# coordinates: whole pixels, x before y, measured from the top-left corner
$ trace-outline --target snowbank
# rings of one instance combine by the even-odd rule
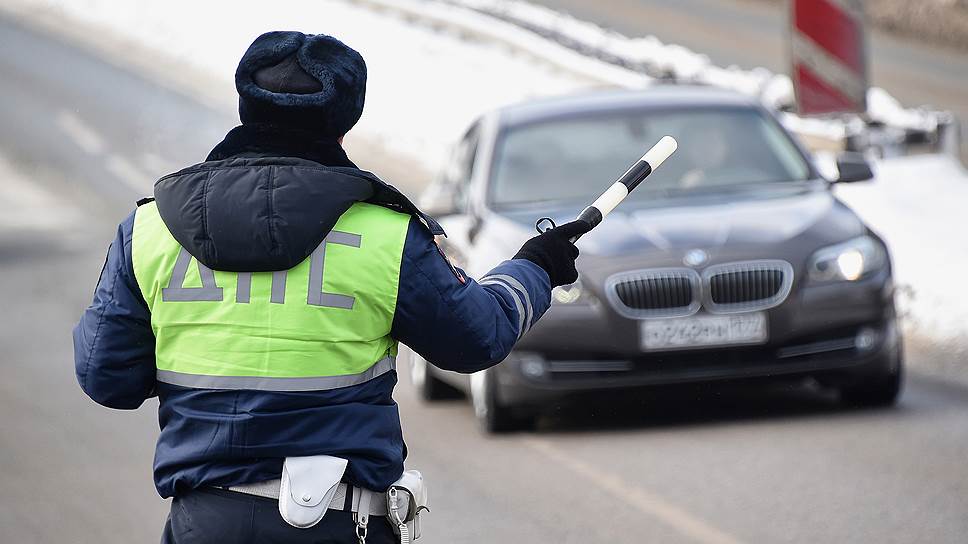
[[[459,5],[498,19],[511,22],[596,57],[657,77],[668,77],[678,82],[714,85],[757,97],[773,110],[791,110],[795,102],[792,82],[786,74],[775,74],[762,66],[746,71],[735,66],[721,67],[713,64],[709,57],[676,44],[664,44],[654,36],[632,38],[546,7],[521,0],[439,0],[450,4]],[[905,109],[885,90],[873,86],[867,93],[868,105],[867,118],[895,129],[901,138],[905,130],[932,132],[937,130],[939,122],[947,119],[947,114],[920,109]],[[811,135],[820,136],[855,133],[866,130],[856,115],[827,116],[821,124],[804,121],[790,114],[783,119],[792,121],[789,128],[800,131],[818,129]],[[392,3],[396,0],[367,0]]]
[[[968,291],[961,289],[968,263],[968,174],[955,158],[938,155],[923,155],[887,159],[877,162],[875,181],[836,186],[836,194],[853,208],[880,235],[886,240],[892,252],[899,294],[898,301],[909,326],[916,328],[920,335],[950,340],[960,336],[962,341],[968,341]]]

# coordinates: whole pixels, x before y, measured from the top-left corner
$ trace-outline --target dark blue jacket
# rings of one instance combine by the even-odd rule
[[[278,478],[284,457],[323,454],[349,459],[346,482],[382,491],[400,476],[406,455],[397,406],[392,397],[397,373],[391,372],[358,386],[319,392],[279,392],[195,389],[155,382],[154,339],[150,326],[150,313],[135,279],[130,255],[134,213],[122,222],[109,252],[92,302],[74,331],[75,363],[79,384],[93,400],[110,408],[135,409],[151,396],[159,396],[160,433],[154,464],[156,489],[165,498],[199,486],[226,486]],[[484,286],[452,267],[439,251],[431,231],[439,228],[404,199],[384,191],[393,190],[369,174],[355,171],[349,165],[332,168],[333,172],[363,176],[378,186],[368,200],[412,213],[402,260],[397,304],[391,335],[440,368],[469,373],[495,365],[507,356],[517,340],[549,308],[551,287],[546,272],[526,259],[505,261],[489,273]],[[180,202],[180,220],[185,222],[198,198],[197,192],[173,195],[160,190],[161,181],[155,190],[159,201]],[[183,244],[202,262],[219,270],[219,263],[199,257],[203,250]],[[218,247],[233,255],[232,239],[220,239]],[[233,159],[262,165],[282,159]],[[241,248],[257,245],[250,239],[237,247],[236,257],[242,259]],[[226,187],[245,187],[245,180],[234,179]],[[216,208],[220,199],[212,199],[201,207]],[[178,221],[165,219],[170,229]],[[181,232],[185,239],[199,239]]]

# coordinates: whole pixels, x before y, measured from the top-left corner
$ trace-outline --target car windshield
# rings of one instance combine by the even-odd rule
[[[508,130],[500,140],[495,158],[490,199],[495,207],[513,207],[552,201],[591,200],[665,134],[674,136],[679,141],[679,150],[629,198],[652,199],[694,191],[717,190],[749,184],[800,181],[809,178],[810,170],[796,147],[775,123],[754,108],[615,112],[535,122]]]

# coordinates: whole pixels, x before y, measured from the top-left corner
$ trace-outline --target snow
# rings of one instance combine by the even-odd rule
[[[875,181],[836,185],[836,195],[849,205],[887,242],[892,254],[899,294],[898,301],[911,326],[928,336],[947,339],[968,334],[968,291],[963,290],[965,272],[968,268],[968,219],[965,215],[968,202],[968,173],[952,156],[921,155],[886,159],[877,163]]]
[[[485,15],[440,2],[369,0],[358,1],[278,0],[265,6],[226,10],[221,3],[180,0],[142,0],[138,2],[103,0],[6,0],[34,10],[51,10],[143,45],[166,58],[186,63],[230,82],[241,51],[262,31],[279,28],[332,33],[361,52],[368,62],[369,75],[366,111],[354,133],[425,164],[430,172],[439,169],[448,147],[480,112],[530,98],[574,92],[606,84],[629,86],[648,85],[648,77],[590,58]],[[968,201],[968,175],[954,159],[934,155],[880,160],[876,165],[877,180],[837,187],[836,192],[888,241],[893,253],[898,283],[903,286],[901,301],[911,324],[939,336],[968,338],[968,298],[960,288],[959,276],[968,268],[965,220],[961,214]],[[548,25],[570,38],[679,75],[680,79],[714,84],[757,95],[774,108],[790,102],[793,93],[789,78],[761,69],[747,71],[713,66],[707,57],[651,37],[631,39],[537,6],[510,0],[459,0],[476,8],[499,9],[535,24]],[[898,127],[929,128],[935,119],[926,112],[904,109],[884,90],[870,89],[870,115]],[[859,129],[859,120],[806,119],[783,113],[783,123],[800,133],[838,141]],[[365,167],[367,158],[356,157]]]
[[[707,56],[676,44],[664,44],[656,37],[631,38],[557,11],[521,0],[447,0],[451,4],[460,5],[534,28],[540,28],[594,51],[599,51],[636,65],[646,66],[654,73],[671,74],[677,81],[714,85],[757,97],[774,110],[791,109],[795,102],[793,87],[788,76],[760,67],[745,71],[734,66],[724,67],[715,66]],[[904,108],[884,89],[872,86],[867,93],[868,108],[867,115],[870,120],[880,122],[896,129],[934,131],[943,114],[926,110]],[[856,116],[828,116],[823,122],[829,126],[825,133],[836,133],[839,125],[841,133],[856,120]],[[795,121],[791,130],[804,126],[815,128]]]
[[[180,61],[230,81],[240,56],[256,36],[269,29],[285,28],[311,33],[328,31],[361,52],[368,64],[368,87],[366,108],[354,135],[382,144],[388,150],[419,158],[434,172],[451,144],[480,112],[525,99],[571,92],[595,84],[589,78],[569,73],[523,55],[512,54],[496,43],[463,39],[459,35],[409,23],[389,15],[337,1],[283,0],[244,9],[226,9],[222,3],[184,0],[140,0],[136,3],[117,0],[14,0],[32,9],[60,11],[68,20],[75,19],[145,46],[170,59]]]

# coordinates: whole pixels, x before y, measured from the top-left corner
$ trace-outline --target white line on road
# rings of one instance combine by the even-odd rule
[[[10,234],[21,230],[60,231],[74,228],[80,220],[79,210],[69,204],[69,199],[62,199],[13,165],[6,157],[0,154],[0,234]]]
[[[98,135],[96,131],[89,126],[74,113],[68,110],[61,110],[56,117],[56,123],[73,142],[78,145],[81,149],[90,154],[95,155],[102,153],[106,147],[102,138]]]
[[[137,168],[134,164],[123,157],[118,155],[110,155],[105,162],[105,167],[117,178],[136,192],[146,194],[150,193],[152,185],[153,179],[150,175]]]
[[[56,117],[56,123],[72,141],[89,154],[100,155],[106,152],[107,146],[103,138],[91,127],[70,110],[60,110]],[[118,154],[109,154],[105,160],[105,168],[123,183],[138,193],[150,193],[153,177],[139,168],[132,162]]]
[[[594,485],[647,515],[658,519],[686,537],[704,544],[742,544],[739,540],[658,496],[638,487],[628,484],[619,477],[583,461],[561,450],[548,441],[534,438],[523,439],[524,444],[574,473],[580,475]]]
[[[149,152],[144,152],[142,155],[141,165],[145,167],[148,171],[156,173],[160,175],[174,172],[177,168],[176,164],[164,159],[155,153]]]

